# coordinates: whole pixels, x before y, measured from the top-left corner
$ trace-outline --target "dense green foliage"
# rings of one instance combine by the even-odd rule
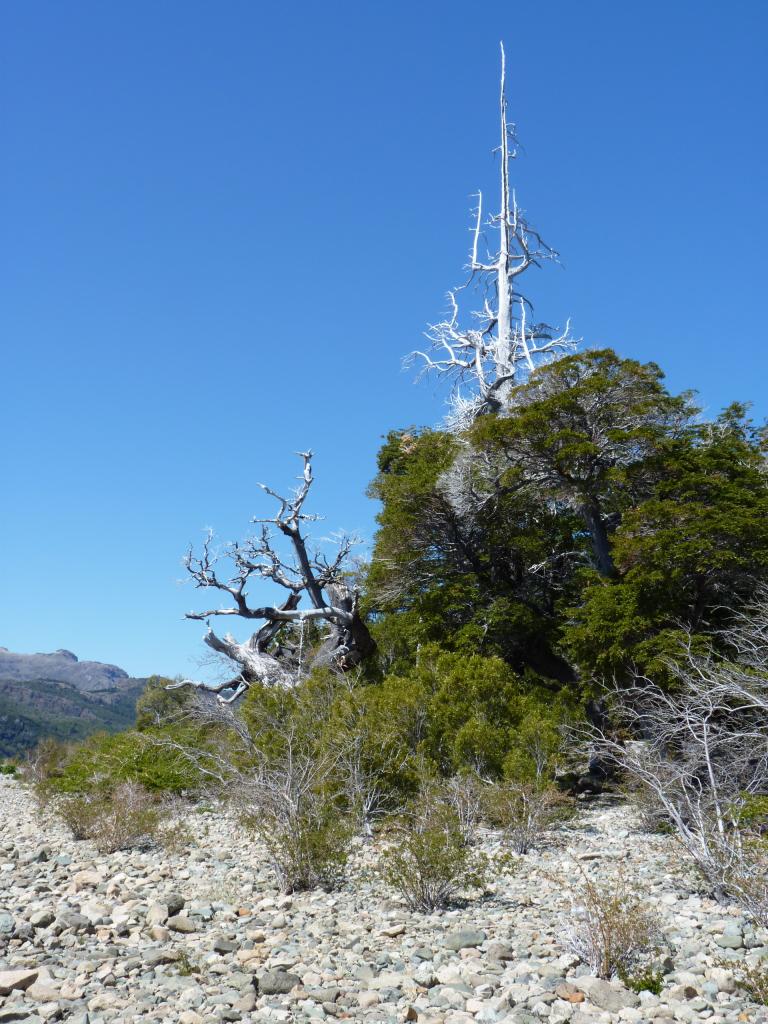
[[[464,475],[473,476],[472,452],[454,436],[431,431],[391,433],[379,456],[379,472],[371,487],[371,494],[382,502],[375,548],[367,583],[368,610],[376,617],[375,632],[385,671],[411,663],[419,646],[434,642],[451,651],[501,657],[519,672],[530,670],[558,680],[570,678],[570,667],[553,653],[555,608],[551,593],[539,578],[527,571],[527,566],[547,560],[553,542],[566,547],[572,543],[572,523],[561,521],[512,481],[505,481],[488,494],[470,517],[461,513],[442,481],[446,475]],[[456,473],[452,467],[457,459],[463,464]]]
[[[114,734],[102,732],[91,735],[79,743],[65,744],[50,736],[38,745],[31,761],[42,795],[108,795],[122,783],[136,783],[148,791],[181,793],[199,784],[200,779],[190,758],[183,751],[209,748],[217,741],[214,730],[192,727],[170,716],[158,720],[152,710],[160,707],[166,714],[171,707],[177,710],[183,707],[185,696],[177,697],[178,691],[166,691],[165,686],[170,680],[152,676],[137,704],[137,728]]]
[[[491,779],[506,775],[529,780],[542,771],[553,773],[562,741],[558,727],[576,711],[567,693],[554,694],[519,677],[501,658],[448,652],[433,644],[422,648],[411,667],[399,674],[389,673],[379,680],[350,686],[329,673],[315,673],[291,691],[252,686],[241,711],[260,752],[274,762],[285,756],[287,747],[318,759],[328,750],[346,751],[358,761],[360,774],[375,784],[384,803],[395,803],[413,791],[425,774],[448,776],[472,769]]]
[[[384,852],[381,871],[385,881],[397,891],[412,909],[428,912],[447,906],[461,891],[483,888],[490,864],[485,856],[467,844],[459,818],[454,809],[438,801],[430,801],[428,794],[420,794],[421,798],[413,809],[408,810],[396,827],[395,840]]]
[[[580,696],[595,693],[633,667],[664,678],[667,662],[681,655],[683,638],[694,644],[724,624],[768,576],[768,484],[765,431],[753,428],[743,406],[733,405],[713,423],[702,420],[689,395],[670,396],[658,366],[622,359],[608,349],[566,357],[538,370],[529,383],[519,387],[505,416],[482,416],[465,436],[409,429],[387,436],[371,491],[382,503],[367,598],[386,670],[402,674],[404,665],[414,665],[424,644],[437,643],[444,649],[500,657],[521,675],[531,692],[546,686]]]
[[[701,636],[727,624],[732,611],[747,602],[768,572],[768,482],[762,438],[745,419],[742,410],[734,406],[713,424],[692,425],[684,437],[659,447],[653,468],[655,478],[650,493],[625,513],[614,534],[612,545],[619,578],[608,585],[592,577],[582,592],[581,606],[575,609],[565,639],[579,664],[604,679],[619,671],[630,660],[658,679],[664,671],[664,661],[679,654],[685,630]]]
[[[52,772],[49,782],[51,790],[61,793],[77,794],[97,790],[108,790],[122,782],[137,782],[149,790],[179,792],[189,788],[190,768],[188,761],[177,752],[167,752],[165,748],[156,746],[143,734],[133,731],[128,731],[117,735],[97,734],[70,749],[64,750],[57,768]]]

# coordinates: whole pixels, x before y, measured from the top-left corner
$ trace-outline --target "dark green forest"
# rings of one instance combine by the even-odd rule
[[[374,621],[382,672],[411,672],[432,650],[500,658],[526,686],[583,700],[637,670],[660,680],[689,638],[709,638],[759,589],[768,569],[768,477],[766,473],[766,430],[751,423],[746,406],[734,403],[713,421],[703,418],[692,394],[671,395],[656,364],[641,364],[605,350],[565,357],[539,370],[531,382],[518,388],[508,414],[482,416],[465,435],[417,429],[392,431],[381,450],[371,492],[382,504],[372,562],[366,578],[366,607]]]

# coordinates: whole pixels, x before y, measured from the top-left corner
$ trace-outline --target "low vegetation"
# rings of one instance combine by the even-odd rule
[[[384,880],[400,894],[411,909],[426,912],[445,907],[459,896],[484,887],[489,867],[487,858],[468,844],[466,827],[453,806],[439,799],[434,788],[428,788],[407,809],[394,827],[392,840],[382,855]]]
[[[759,964],[751,964],[747,963],[734,965],[730,961],[727,965],[728,969],[734,972],[737,981],[755,1003],[768,1006],[768,968]]]
[[[320,758],[311,758],[291,751],[280,761],[242,775],[239,780],[237,800],[243,824],[261,840],[281,891],[288,893],[321,886],[329,889],[335,887],[343,876],[350,844],[354,834],[354,824],[332,761]]]
[[[591,735],[603,758],[625,776],[640,791],[647,815],[673,832],[716,896],[736,899],[761,924],[768,924],[768,801],[768,592],[761,590],[756,599],[717,640],[730,656],[718,656],[714,644],[705,647],[689,636],[684,659],[668,668],[676,687],[666,690],[647,678],[636,677],[632,685],[614,694],[612,710],[613,730],[594,729]]]
[[[152,845],[157,835],[161,820],[159,804],[144,787],[134,782],[122,782],[109,791],[84,795],[61,796],[56,802],[56,808],[76,839],[90,839],[100,852],[109,853],[123,849]]]
[[[505,781],[488,788],[484,796],[486,816],[490,823],[501,830],[510,849],[517,854],[527,854],[544,840],[547,833],[555,826],[565,822],[574,812],[573,802],[550,782],[540,780],[536,782],[521,782]]]
[[[597,977],[608,980],[619,977],[632,981],[633,987],[639,984],[655,985],[658,980],[652,966],[652,958],[657,953],[660,940],[660,919],[648,906],[647,900],[633,890],[623,875],[619,874],[612,885],[597,884],[582,869],[580,891],[565,928],[567,946]]]

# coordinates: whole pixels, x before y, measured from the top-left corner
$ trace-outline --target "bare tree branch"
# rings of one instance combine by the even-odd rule
[[[316,623],[327,630],[313,661],[343,671],[358,664],[374,650],[373,640],[359,613],[359,593],[350,583],[349,557],[355,540],[346,536],[339,537],[333,557],[309,548],[301,526],[320,517],[303,511],[313,483],[312,452],[301,452],[302,468],[299,485],[293,494],[285,497],[266,485],[258,485],[279,503],[275,516],[251,520],[261,528],[256,536],[224,545],[221,551],[214,550],[212,533],[208,533],[199,557],[190,548],[184,563],[190,578],[197,589],[214,590],[227,597],[229,604],[187,613],[186,618],[206,622],[215,616],[232,616],[248,620],[261,620],[264,624],[243,644],[227,633],[221,638],[210,626],[203,641],[213,650],[226,656],[240,667],[237,676],[217,685],[187,679],[171,686],[192,686],[218,694],[220,702],[233,702],[255,682],[289,687],[296,682],[296,645],[291,645],[289,634],[298,627],[302,637],[306,623]],[[247,587],[254,581],[271,581],[290,593],[282,604],[250,606]],[[276,544],[280,534],[288,541],[290,556],[284,557]],[[311,607],[298,607],[305,595]]]
[[[545,261],[558,262],[558,255],[529,224],[518,205],[510,183],[510,161],[517,156],[517,140],[514,125],[508,120],[506,92],[506,62],[504,48],[501,43],[500,118],[500,211],[487,221],[487,226],[498,232],[499,245],[496,253],[482,260],[479,255],[482,230],[483,196],[478,192],[466,283],[448,292],[449,312],[446,318],[430,326],[425,335],[431,343],[431,352],[417,350],[407,359],[421,361],[424,370],[453,377],[456,384],[453,400],[454,419],[461,427],[481,413],[501,409],[507,404],[512,388],[533,372],[538,364],[574,347],[569,322],[561,332],[544,323],[532,322],[532,304],[517,288],[516,279],[532,267],[540,267]],[[471,286],[483,294],[483,309],[471,314],[472,326],[461,324],[458,295]],[[464,382],[470,383],[470,397],[462,396],[459,389]]]
[[[736,654],[733,661],[697,655],[689,644],[683,663],[670,666],[678,683],[673,691],[663,689],[640,677],[633,687],[616,692],[614,703],[615,723],[635,739],[628,742],[605,730],[594,730],[591,736],[602,758],[616,766],[650,796],[683,845],[718,894],[730,894],[743,901],[753,913],[768,920],[768,884],[765,880],[766,860],[764,853],[755,858],[749,823],[742,815],[751,798],[768,792],[768,592],[763,592],[727,635]]]

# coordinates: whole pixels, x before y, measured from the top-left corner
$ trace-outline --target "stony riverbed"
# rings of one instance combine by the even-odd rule
[[[117,1022],[302,1021],[329,1018],[440,1024],[630,1021],[768,1021],[768,1008],[756,1005],[737,985],[730,964],[768,962],[768,935],[754,928],[737,908],[715,903],[685,865],[672,838],[643,832],[624,805],[606,799],[586,805],[536,852],[522,857],[516,871],[495,880],[486,894],[448,912],[429,915],[410,912],[376,876],[377,843],[358,845],[347,882],[340,891],[279,895],[256,844],[215,807],[190,814],[187,823],[197,841],[186,853],[171,855],[160,850],[99,855],[89,843],[73,841],[64,826],[41,810],[22,783],[0,776],[0,1023],[66,1020],[76,1024]],[[663,988],[659,996],[595,979],[568,949],[564,934],[577,911],[582,872],[607,883],[621,871],[660,914],[666,957]],[[498,838],[489,833],[481,840],[490,850],[498,848]]]

